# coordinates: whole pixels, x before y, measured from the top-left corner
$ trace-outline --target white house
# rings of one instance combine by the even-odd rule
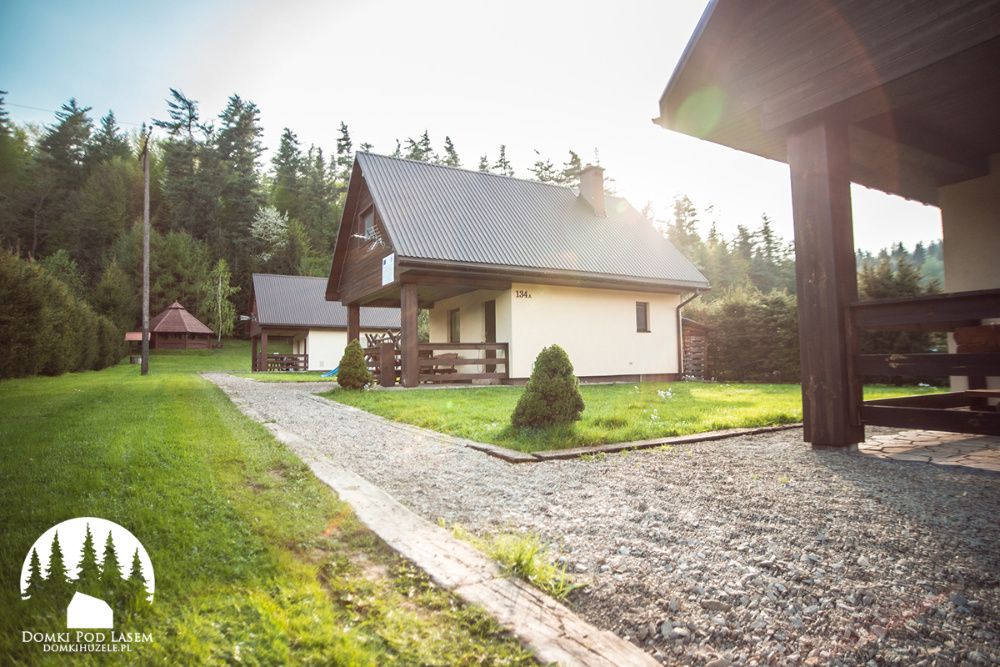
[[[326,282],[325,278],[254,273],[250,328],[253,370],[329,370],[338,366],[347,343],[348,310],[339,303],[327,301],[324,296]],[[398,308],[363,309],[360,313],[359,332],[371,334],[399,333],[400,322]],[[268,351],[268,342],[280,337],[291,342],[291,354]]]
[[[605,195],[602,168],[589,166],[582,171],[579,189],[359,152],[355,162],[325,298],[345,304],[349,313],[368,307],[401,307],[401,378],[404,385],[442,381],[520,382],[528,377],[537,354],[547,345],[558,344],[567,351],[578,376],[585,381],[632,381],[676,378],[681,371],[679,309],[685,299],[709,288],[706,278],[644,217],[625,200]],[[417,312],[421,308],[430,310],[430,342],[417,341]]]

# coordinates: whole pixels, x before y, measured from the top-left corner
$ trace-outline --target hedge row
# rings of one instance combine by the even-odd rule
[[[71,371],[96,370],[118,363],[124,353],[123,333],[107,318],[96,314],[87,303],[72,294],[65,284],[50,275],[36,263],[24,260],[10,253],[0,251],[0,335],[4,350],[0,358],[0,378],[21,377],[38,374],[57,375]]]
[[[800,378],[799,346],[795,297],[783,291],[773,291],[766,293],[751,289],[733,289],[710,303],[689,309],[691,318],[710,326],[708,350],[709,372],[712,378],[721,381],[760,382],[798,382]]]

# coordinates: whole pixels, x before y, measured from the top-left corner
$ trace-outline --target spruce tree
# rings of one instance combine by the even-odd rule
[[[289,128],[285,128],[281,136],[279,147],[272,159],[272,166],[273,172],[271,184],[270,203],[280,211],[287,214],[291,218],[301,218],[302,186],[304,167],[304,161],[297,137]]]
[[[301,206],[301,219],[312,246],[318,248],[331,248],[339,221],[334,215],[333,206],[335,195],[334,186],[331,182],[332,170],[328,172],[322,149],[311,145],[307,154]]]
[[[478,166],[478,171],[486,173],[491,173],[491,169],[487,154],[483,154],[480,158]]]
[[[46,602],[57,608],[61,608],[68,603],[71,596],[71,585],[57,531],[53,537],[47,569],[46,582],[44,589],[44,597]]]
[[[100,569],[97,563],[97,556],[92,532],[88,523],[87,525],[78,568],[78,573],[76,581],[76,587],[83,592],[93,595],[99,595]]]
[[[550,183],[558,181],[558,175],[552,161],[543,157],[537,149],[534,152],[536,156],[536,160],[533,164],[530,170],[533,175],[535,180],[545,183]]]
[[[338,189],[346,190],[347,185],[353,167],[354,157],[353,146],[348,127],[346,123],[342,121],[339,128],[339,136],[336,142],[336,168],[333,175],[336,180]]]
[[[142,570],[142,565],[138,548],[136,548],[133,555],[128,576],[124,586],[125,594],[129,610],[136,610],[141,609],[147,606],[149,601],[148,598],[149,594],[148,585]]]
[[[90,163],[96,165],[116,157],[121,158],[132,158],[132,150],[127,138],[118,125],[113,111],[109,110],[107,114],[101,118],[99,130],[94,134],[93,140],[89,147],[87,158]]]
[[[581,159],[576,152],[570,150],[568,158],[559,173],[558,181],[561,185],[570,186],[574,186],[578,184],[581,172],[583,167]]]
[[[29,565],[29,574],[27,584],[25,589],[23,595],[34,600],[41,592],[44,587],[44,579],[42,573],[42,569],[39,557],[35,548],[32,549]]]
[[[346,347],[339,364],[337,379],[338,384],[344,389],[353,390],[360,390],[372,383],[373,377],[367,366],[363,351],[358,340],[351,340]]]
[[[30,177],[39,197],[32,207],[32,225],[35,230],[34,250],[45,252],[62,248],[70,249],[77,254],[71,244],[75,237],[74,218],[79,194],[88,174],[87,153],[92,132],[92,122],[88,114],[90,107],[82,107],[72,98],[56,112],[56,123],[47,127],[38,144],[37,171]]]
[[[114,543],[112,532],[109,529],[104,546],[100,580],[102,598],[112,606],[117,613],[123,610],[125,582]]]
[[[450,136],[446,136],[444,143],[443,154],[440,161],[443,165],[454,167],[461,167],[461,162]]]
[[[514,176],[514,171],[512,166],[506,155],[506,146],[502,143],[499,148],[499,154],[497,159],[492,168],[495,173],[507,176]]]

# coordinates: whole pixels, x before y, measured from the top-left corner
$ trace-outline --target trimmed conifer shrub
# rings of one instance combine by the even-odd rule
[[[525,390],[513,412],[511,420],[514,427],[540,427],[559,424],[566,424],[580,419],[581,414],[585,407],[571,363],[565,351],[556,344],[543,349],[535,360],[532,373]]]
[[[362,348],[357,340],[352,340],[348,344],[340,362],[337,381],[343,389],[359,390],[372,383],[373,377],[367,366]]]

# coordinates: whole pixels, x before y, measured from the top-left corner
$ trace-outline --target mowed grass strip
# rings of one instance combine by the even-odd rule
[[[222,392],[194,372],[201,370],[248,370],[248,345],[229,342],[224,350],[153,355],[150,376],[142,379],[136,366],[121,365],[104,371],[0,382],[0,575],[0,652],[6,664],[65,664],[65,658],[22,643],[18,577],[22,562],[33,541],[52,524],[77,516],[105,517],[130,529],[148,549],[155,569],[156,595],[147,627],[118,630],[151,632],[154,641],[121,655],[73,655],[74,665],[117,661],[123,664],[375,665],[534,664],[533,658],[481,611],[464,606],[387,548],[289,451],[264,428],[241,414]]]
[[[352,392],[338,389],[321,394],[326,398],[354,406],[390,419],[481,442],[494,444],[525,452],[632,441],[692,434],[729,428],[756,427],[796,423],[802,420],[800,385],[794,384],[753,384],[677,382],[603,385],[583,385],[580,389],[586,406],[581,420],[571,425],[538,429],[513,429],[509,419],[524,388],[509,386]],[[880,385],[865,387],[866,398],[883,398],[942,391],[932,387],[893,387]]]

